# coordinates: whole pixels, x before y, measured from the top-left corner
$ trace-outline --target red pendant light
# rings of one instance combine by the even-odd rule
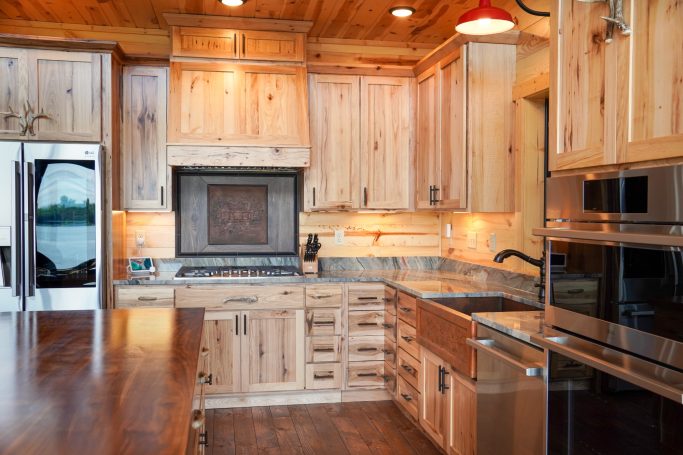
[[[459,19],[455,29],[459,33],[471,35],[486,35],[500,33],[510,30],[515,26],[511,14],[503,9],[491,6],[491,0],[479,0],[479,6],[464,13]]]

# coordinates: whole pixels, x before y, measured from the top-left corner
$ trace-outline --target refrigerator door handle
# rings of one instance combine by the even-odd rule
[[[21,261],[22,255],[21,247],[22,243],[21,235],[22,217],[23,211],[21,201],[21,163],[17,161],[12,161],[11,183],[12,199],[12,207],[11,234],[12,238],[11,243],[11,271],[10,282],[12,297],[19,297],[22,293],[21,287],[22,265]]]
[[[24,162],[24,198],[25,216],[24,220],[25,254],[25,296],[30,297],[35,296],[35,199],[34,195],[35,189],[35,180],[33,164],[29,162]]]

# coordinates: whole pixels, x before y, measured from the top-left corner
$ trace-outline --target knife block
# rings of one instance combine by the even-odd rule
[[[302,267],[302,271],[304,275],[311,274],[318,274],[319,272],[318,259],[317,254],[312,261],[308,261],[304,260],[306,248],[305,245],[302,245],[300,251],[300,255]]]

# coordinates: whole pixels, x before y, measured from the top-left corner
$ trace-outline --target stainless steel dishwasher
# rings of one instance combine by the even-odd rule
[[[545,389],[544,372],[545,356],[543,350],[500,332],[479,324],[477,328],[477,339],[467,339],[467,344],[477,350],[477,454],[482,455],[541,455],[545,453]]]

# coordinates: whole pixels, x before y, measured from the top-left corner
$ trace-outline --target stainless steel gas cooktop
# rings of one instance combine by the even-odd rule
[[[175,279],[204,279],[208,278],[237,279],[259,278],[270,277],[291,277],[302,276],[297,268],[293,266],[215,266],[204,266],[194,267],[182,266],[175,275]]]

